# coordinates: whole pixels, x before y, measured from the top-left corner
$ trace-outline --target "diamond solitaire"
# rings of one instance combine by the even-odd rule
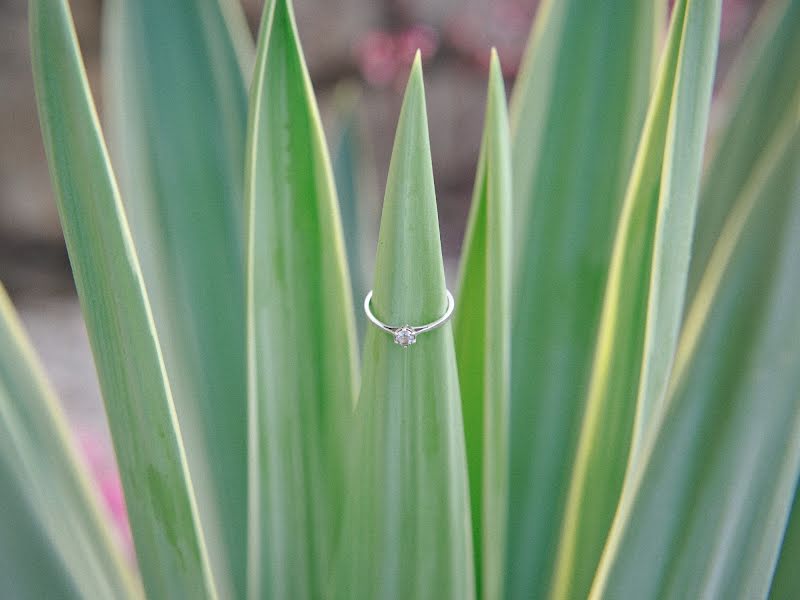
[[[394,333],[394,342],[399,345],[405,348],[415,343],[416,343],[416,335],[414,331],[411,327],[407,326],[403,326]]]

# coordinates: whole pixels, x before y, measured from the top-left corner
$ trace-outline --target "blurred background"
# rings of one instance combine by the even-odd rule
[[[372,254],[390,153],[406,75],[416,48],[421,48],[424,62],[431,142],[444,253],[448,266],[453,265],[459,253],[468,211],[482,125],[489,47],[498,48],[509,90],[513,83],[539,0],[294,0],[299,31],[335,164],[355,165],[358,193],[364,216],[365,257]],[[26,0],[0,0],[0,279],[11,294],[56,389],[113,512],[123,521],[124,510],[111,456],[101,401],[54,203],[38,126],[30,67]],[[102,116],[101,53],[102,0],[70,0],[92,88]],[[718,86],[763,0],[724,0],[717,82]],[[251,31],[255,34],[264,0],[242,0]],[[448,270],[451,289],[456,283],[453,267]]]

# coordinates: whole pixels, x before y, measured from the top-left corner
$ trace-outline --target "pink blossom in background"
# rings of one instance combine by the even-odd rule
[[[396,62],[393,36],[383,31],[374,31],[367,34],[359,45],[356,52],[361,73],[365,80],[371,84],[380,86],[389,84],[394,78],[396,73]]]
[[[429,26],[422,24],[417,24],[395,35],[397,54],[401,62],[407,65],[411,64],[417,50],[419,49],[422,59],[428,59],[434,56],[438,48],[438,36],[435,30]]]
[[[418,24],[398,32],[390,32],[382,30],[368,32],[355,49],[356,60],[362,77],[370,84],[381,87],[395,83],[401,73],[405,73],[412,62],[418,48],[424,61],[435,55],[438,49],[438,35],[430,26]]]
[[[92,476],[109,511],[124,549],[130,558],[133,558],[133,547],[124,496],[113,452],[108,440],[92,428],[80,428],[76,433],[80,447],[86,459]]]

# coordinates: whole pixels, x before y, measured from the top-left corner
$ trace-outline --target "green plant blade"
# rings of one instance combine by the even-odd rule
[[[218,4],[226,26],[227,34],[233,46],[241,71],[244,75],[246,84],[249,90],[255,59],[255,46],[242,3],[237,0],[218,0]]]
[[[653,435],[646,436],[642,457],[630,479],[605,550],[591,595],[596,598],[766,598],[800,469],[800,372],[797,367],[800,362],[800,273],[795,262],[800,250],[800,129],[795,122],[782,129],[739,198],[722,233],[686,319],[667,400],[655,417]]]
[[[342,556],[346,579],[339,591],[339,597],[358,600],[376,598],[467,599],[474,598],[474,576],[466,464],[457,371],[450,324],[420,335],[415,344],[403,349],[386,333],[371,325],[366,334],[361,391],[355,414],[357,431],[345,539]],[[417,325],[431,322],[443,314],[447,305],[430,151],[421,64],[418,54],[413,66],[401,110],[388,177],[378,244],[372,310],[384,323]]]
[[[681,46],[672,98],[664,150],[659,193],[662,200],[658,205],[645,330],[634,433],[631,453],[635,460],[641,440],[654,412],[663,399],[674,358],[683,311],[704,149],[716,63],[721,12],[720,0],[688,0]]]
[[[105,4],[106,82],[112,156],[145,281],[173,395],[218,588],[226,597],[232,588],[244,595],[246,558],[247,450],[245,350],[243,173],[247,107],[245,82],[221,5],[217,0],[114,0]]]
[[[509,131],[504,84],[497,54],[492,50],[484,131],[467,233],[461,260],[462,270],[458,304],[453,325],[464,422],[468,465],[477,588],[482,598],[500,598],[503,584],[508,485],[507,462],[510,362],[511,171]]]
[[[514,240],[511,402],[507,595],[517,598],[539,598],[544,596],[549,583],[583,409],[615,228],[643,120],[651,82],[652,48],[662,32],[654,13],[660,2],[617,0],[598,2],[548,0],[541,5],[511,105]]]
[[[110,520],[91,484],[89,476],[72,442],[66,421],[2,285],[0,285],[0,579],[3,583],[3,595],[15,598],[101,598],[116,599],[141,597],[141,592],[112,537]]]
[[[248,213],[247,317],[250,420],[250,475],[248,595],[252,598],[312,598],[328,596],[334,551],[342,521],[347,433],[345,429],[355,401],[357,380],[353,310],[336,196],[327,149],[313,93],[299,42],[290,1],[277,0],[267,4],[262,21],[251,97],[246,186]]]
[[[776,0],[765,3],[751,31],[743,44],[719,94],[723,123],[710,148],[710,162],[705,174],[698,211],[693,248],[688,297],[692,298],[726,219],[741,190],[757,165],[773,134],[790,112],[795,109],[800,93],[800,0]]]
[[[215,596],[172,400],[136,255],[102,137],[66,2],[31,0],[30,17],[33,69],[42,131],[59,212],[94,357],[123,484],[131,527],[146,592],[151,597],[211,598]]]
[[[84,592],[95,593],[92,588],[80,590],[81,582],[75,580],[83,576],[71,574],[43,525],[40,515],[36,514],[28,492],[20,486],[13,468],[5,459],[0,458],[0,509],[2,513],[0,520],[0,574],[3,578],[3,592],[6,597],[27,599],[55,597],[66,600],[79,600],[86,597]],[[5,391],[0,391],[1,401],[6,402]],[[110,593],[109,598],[120,597]],[[103,583],[96,586],[102,589]]]
[[[363,176],[365,169],[362,153],[364,142],[360,129],[359,110],[361,106],[361,93],[351,81],[337,85],[334,102],[338,119],[338,135],[332,151],[332,165],[341,214],[341,218],[351,284],[352,295],[354,299],[363,299],[368,291],[364,263],[364,254],[365,240],[370,239],[370,228],[365,221],[367,214],[364,204],[365,194]],[[356,319],[357,340],[363,340],[366,324],[364,319]]]
[[[796,597],[800,587],[800,573],[797,568],[800,557],[800,487],[796,487],[791,512],[782,543],[780,555],[770,589],[769,600],[791,600]]]
[[[553,598],[586,597],[618,503],[628,461],[635,462],[640,434],[663,393],[671,367],[681,321],[694,218],[715,66],[721,2],[691,0],[676,3],[657,87],[652,100],[625,201],[614,249],[586,406],[555,567]]]

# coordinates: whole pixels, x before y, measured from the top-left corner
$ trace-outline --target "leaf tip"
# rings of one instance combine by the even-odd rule
[[[493,46],[490,51],[489,72],[489,79],[492,84],[496,84],[498,82],[503,83],[503,72],[496,47]]]
[[[423,76],[421,52],[417,49],[411,68],[407,85],[407,93],[413,89],[422,89],[423,85]]]
[[[404,95],[403,106],[401,113],[400,121],[416,122],[420,125],[424,126],[426,137],[427,135],[427,122],[425,104],[425,100],[424,81],[422,68],[421,55],[418,50],[410,71]]]

